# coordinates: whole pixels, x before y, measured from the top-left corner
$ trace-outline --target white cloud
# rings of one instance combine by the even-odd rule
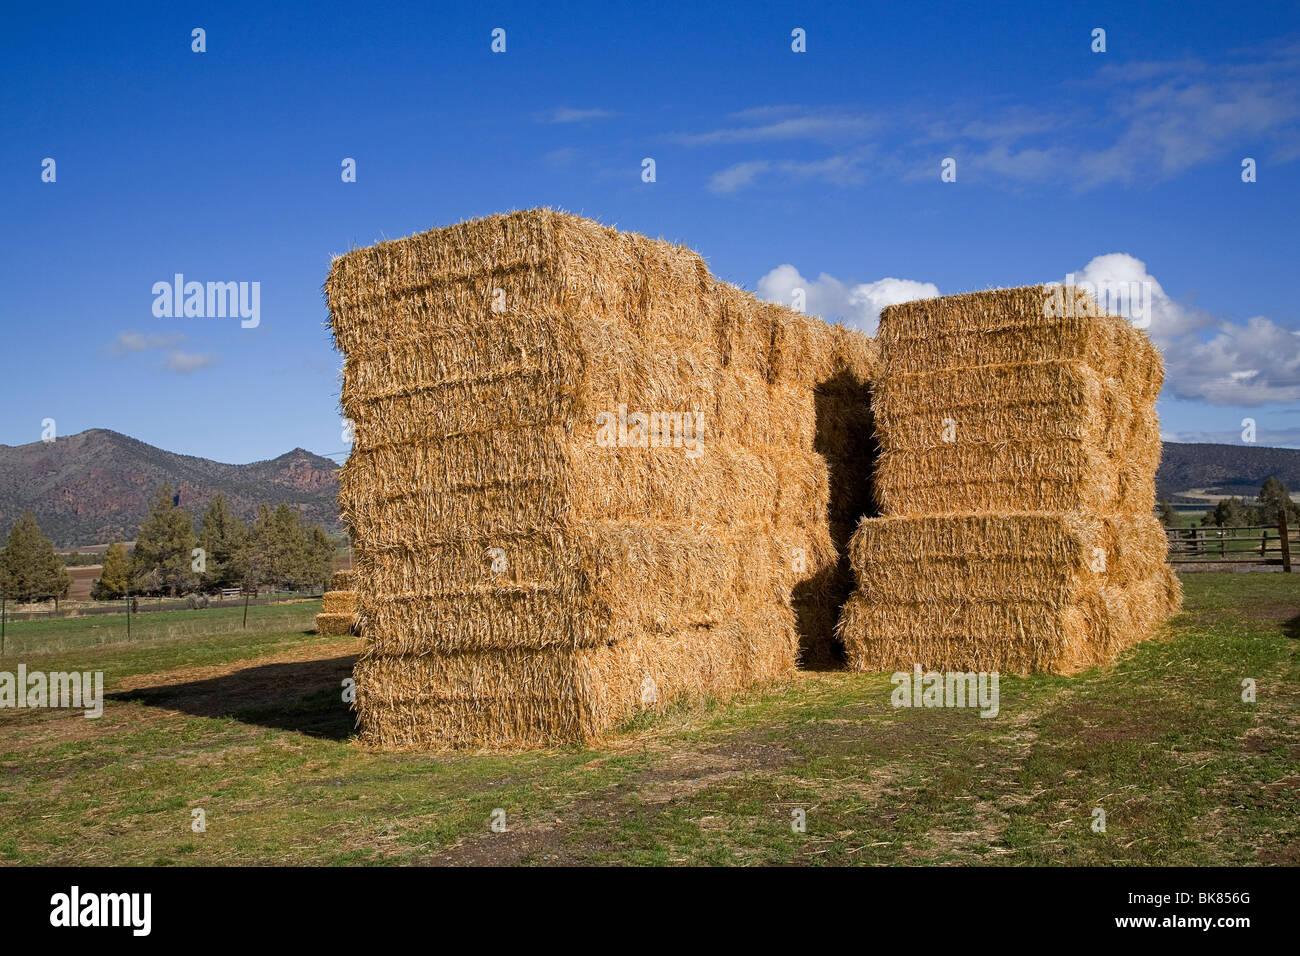
[[[843,107],[770,106],[741,111],[700,132],[674,134],[673,140],[695,147],[747,146],[772,150],[720,171],[709,186],[725,193],[781,172],[796,180],[814,178],[839,186],[856,184],[864,175],[857,162],[868,158],[871,175],[919,182],[937,179],[940,159],[955,157],[961,182],[1062,184],[1081,191],[1108,185],[1147,184],[1171,179],[1199,166],[1228,164],[1235,176],[1243,155],[1255,158],[1267,169],[1300,160],[1300,46],[1271,51],[1234,51],[1212,65],[1193,60],[1100,65],[1088,78],[1066,80],[1049,92],[1059,107],[1048,113],[1030,104],[989,100],[972,93],[940,113],[920,103],[904,103],[885,114]],[[851,162],[851,175],[799,175],[798,164],[774,153],[778,148],[820,145],[830,146],[832,162]]]
[[[1162,440],[1183,443],[1210,443],[1235,445],[1247,447],[1242,438],[1242,429],[1236,429],[1209,431],[1183,431],[1162,433]],[[1257,425],[1255,440],[1258,445],[1273,447],[1300,447],[1300,427],[1270,428],[1261,420]]]
[[[187,374],[217,364],[217,355],[187,352],[174,347],[186,341],[187,335],[177,333],[164,335],[139,333],[134,331],[122,331],[106,349],[112,355],[119,356],[132,353],[156,350],[167,350],[161,369],[180,374]]]
[[[216,356],[193,353],[188,353],[177,350],[168,352],[164,366],[166,370],[182,374],[186,374],[215,364]]]
[[[590,109],[579,109],[564,107],[560,107],[535,114],[539,122],[555,123],[559,124],[583,122],[593,120],[610,118],[618,115],[611,111],[596,108]]]
[[[1300,330],[1287,328],[1262,315],[1235,323],[1172,299],[1140,258],[1124,253],[1112,253],[1096,256],[1072,275],[1072,281],[1092,283],[1104,305],[1106,292],[1118,289],[1139,289],[1150,318],[1145,330],[1163,353],[1166,369],[1165,396],[1223,406],[1246,407],[1300,402]],[[811,280],[789,263],[771,270],[758,281],[758,297],[791,306],[795,289],[804,289],[806,312],[832,320],[839,320],[874,335],[881,310],[888,305],[940,295],[934,283],[889,277],[866,283],[849,284],[823,272]],[[1046,281],[1066,282],[1065,274]],[[1145,316],[1129,313],[1135,321]]]
[[[804,181],[814,180],[841,186],[855,185],[863,180],[862,164],[868,151],[856,151],[850,154],[830,156],[824,159],[808,161],[785,160],[781,161],[756,160],[738,163],[713,174],[707,188],[716,193],[725,194],[756,185],[761,177],[778,176],[787,180]]]
[[[805,293],[805,312],[830,320],[841,320],[850,326],[874,335],[881,311],[886,306],[939,295],[938,287],[931,283],[888,277],[869,283],[847,284],[823,272],[814,280],[805,279],[793,265],[782,264],[764,275],[758,282],[758,297],[791,306],[795,289],[803,289]]]
[[[1233,405],[1300,402],[1300,333],[1280,327],[1267,317],[1257,316],[1250,319],[1243,325],[1222,321],[1207,340],[1199,342],[1179,342],[1168,350],[1170,370],[1177,373],[1174,394],[1178,397],[1199,397],[1212,404]]]
[[[1102,291],[1115,288],[1143,288],[1149,293],[1151,311],[1149,327],[1144,330],[1159,345],[1164,346],[1187,334],[1198,332],[1215,324],[1215,319],[1206,312],[1177,302],[1170,298],[1161,285],[1149,272],[1144,261],[1126,253],[1111,253],[1096,256],[1087,263],[1084,268],[1073,273],[1074,281],[1090,283]],[[1065,281],[1065,276],[1055,281]]]
[[[834,155],[821,160],[803,162],[795,161],[788,161],[778,164],[778,169],[784,174],[795,179],[812,179],[843,186],[856,184],[863,179],[861,164],[864,154],[859,153],[852,155]]]
[[[709,181],[709,189],[714,192],[721,193],[730,193],[746,186],[752,185],[760,174],[768,170],[771,164],[766,161],[752,161],[735,164],[714,174]]]
[[[1141,259],[1120,252],[1094,257],[1075,277],[1105,288],[1107,284],[1126,283],[1148,284],[1151,304],[1150,326],[1145,330],[1164,353],[1166,372],[1166,393],[1174,398],[1203,401],[1213,405],[1246,406],[1300,401],[1300,331],[1284,328],[1265,316],[1257,316],[1237,324],[1171,299]]]
[[[873,333],[878,323],[880,313],[885,307],[915,300],[936,297],[940,294],[938,287],[932,283],[886,277],[874,282],[856,285],[850,292],[850,302],[864,309],[864,314],[870,317],[870,328]]]
[[[1047,149],[1028,148],[1016,150],[1004,144],[996,144],[981,153],[976,154],[965,160],[964,165],[977,171],[988,171],[999,177],[1016,181],[1035,182],[1049,181],[1058,176],[1066,161],[1066,151],[1057,148]],[[932,177],[938,164],[932,164],[926,172]]]
[[[570,165],[575,162],[579,155],[578,151],[571,147],[564,147],[547,152],[542,157],[542,161],[547,165],[553,167],[562,167]]]
[[[696,134],[685,134],[674,137],[687,146],[703,146],[727,144],[788,141],[846,142],[859,140],[874,128],[875,123],[864,115],[811,113],[804,115],[788,116],[757,125],[722,128]],[[761,109],[736,114],[743,117],[757,117],[765,115]]]
[[[1116,92],[1114,111],[1124,125],[1111,146],[1082,155],[1080,164],[1081,186],[1088,187],[1110,182],[1130,183],[1154,175],[1165,179],[1210,160],[1243,143],[1260,144],[1261,137],[1275,142],[1278,131],[1293,129],[1300,116],[1300,97],[1296,95],[1294,70],[1234,76],[1229,69],[1215,74],[1211,80],[1185,69],[1153,87],[1138,89],[1127,83]],[[1293,135],[1283,135],[1283,141],[1295,139]]]
[[[128,353],[173,347],[184,341],[186,336],[180,333],[165,335],[139,333],[135,331],[121,331],[108,347],[108,351],[114,355],[122,355]]]

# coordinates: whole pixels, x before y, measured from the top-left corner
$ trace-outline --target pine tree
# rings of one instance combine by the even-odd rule
[[[275,556],[272,575],[275,586],[290,589],[295,587],[302,574],[305,558],[305,545],[299,515],[285,503],[281,503],[274,512],[272,525],[273,529],[273,552]]]
[[[1263,483],[1258,498],[1260,506],[1259,511],[1259,523],[1273,527],[1278,526],[1282,508],[1286,509],[1289,527],[1294,528],[1300,525],[1300,505],[1293,501],[1285,484],[1275,477],[1269,477]]]
[[[203,518],[202,529],[199,539],[199,547],[204,550],[206,569],[201,575],[201,584],[206,589],[212,590],[234,586],[240,582],[239,557],[249,534],[247,526],[228,510],[224,496],[218,494],[210,504]]]
[[[1167,499],[1162,499],[1159,505],[1158,512],[1162,525],[1168,528],[1176,528],[1180,526],[1180,519],[1177,511],[1173,507]]]
[[[67,596],[71,583],[71,577],[61,559],[53,553],[53,549],[51,544],[49,556],[52,560],[47,562],[48,573],[47,586],[49,596],[54,598],[57,606],[58,600]]]
[[[174,506],[170,485],[164,484],[155,497],[149,513],[139,531],[133,557],[133,576],[142,580],[148,589],[175,595],[194,589],[199,580],[192,568],[195,537],[191,520],[185,512]]]
[[[269,586],[280,589],[305,589],[322,587],[328,582],[333,561],[334,546],[321,526],[305,524],[297,512],[286,504],[280,504],[274,511],[263,503],[236,559],[235,579],[250,587]]]
[[[1249,506],[1240,498],[1230,497],[1221,500],[1201,519],[1201,525],[1234,528],[1256,526],[1261,523],[1259,510]]]
[[[272,514],[267,504],[262,504],[236,559],[237,577],[244,588],[258,588],[271,582],[271,570],[274,558],[271,545],[272,531]]]
[[[335,548],[333,543],[319,524],[313,524],[309,533],[309,560],[304,585],[310,588],[322,588],[327,587],[331,573]]]
[[[125,546],[122,542],[114,542],[109,547],[105,557],[101,575],[92,588],[91,597],[95,600],[111,600],[123,597],[130,589],[131,565]]]
[[[11,531],[5,546],[0,553],[0,588],[10,600],[27,601],[63,597],[70,586],[70,578],[62,562],[55,553],[52,544],[39,528],[31,511],[23,514]]]

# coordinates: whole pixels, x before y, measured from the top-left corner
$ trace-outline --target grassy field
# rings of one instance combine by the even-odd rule
[[[245,628],[243,607],[211,608],[200,610],[152,611],[130,615],[130,637],[126,614],[102,614],[8,622],[5,629],[5,658],[16,655],[77,650],[106,645],[126,644],[130,646],[157,643],[172,644],[178,662],[184,662],[189,641],[209,636],[257,633],[277,633],[292,629],[309,630],[314,628],[314,615],[320,612],[320,599],[250,607]]]
[[[1162,639],[1134,648],[1115,669],[1072,677],[1003,678],[1000,716],[982,720],[974,710],[892,709],[889,676],[809,673],[728,706],[678,711],[622,729],[600,746],[508,755],[384,755],[358,748],[340,690],[360,643],[310,634],[312,604],[255,609],[247,633],[209,612],[181,612],[145,642],[85,645],[81,621],[17,625],[11,633],[25,653],[5,656],[0,668],[102,669],[111,696],[99,721],[59,711],[0,711],[0,861],[33,864],[489,863],[896,864],[1233,864],[1300,863],[1300,576],[1201,573],[1186,576],[1187,608]],[[1258,702],[1241,701],[1242,678],[1256,681]],[[488,822],[497,807],[505,811],[506,831],[493,833]],[[205,811],[207,832],[191,831],[193,809]],[[1091,830],[1095,807],[1106,811],[1106,832]],[[806,813],[806,833],[791,828],[794,810]]]

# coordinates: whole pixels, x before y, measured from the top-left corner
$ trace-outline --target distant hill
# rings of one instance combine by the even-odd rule
[[[1176,443],[1165,442],[1163,446],[1163,458],[1157,474],[1157,494],[1163,498],[1190,489],[1207,489],[1212,494],[1243,496],[1255,496],[1266,477],[1278,477],[1296,497],[1300,497],[1300,450],[1242,444]]]
[[[60,547],[133,539],[157,488],[167,481],[180,496],[180,504],[197,522],[216,493],[224,494],[231,509],[245,519],[253,517],[260,503],[275,505],[284,502],[300,510],[303,517],[335,531],[338,527],[336,462],[297,448],[273,460],[234,465],[169,452],[111,430],[93,429],[48,443],[39,442],[17,446],[0,445],[0,536],[6,536],[19,515],[30,508],[43,531]]]
[[[23,510],[32,509],[42,530],[61,548],[133,539],[157,487],[168,481],[180,495],[180,504],[197,522],[215,494],[223,493],[232,509],[247,521],[261,503],[287,503],[300,509],[304,517],[338,531],[336,462],[298,448],[272,460],[236,465],[171,453],[111,430],[93,429],[52,442],[14,446],[0,445],[0,542]],[[1207,489],[1216,494],[1255,495],[1265,478],[1275,475],[1300,497],[1300,450],[1246,445],[1166,443],[1157,479],[1158,495],[1168,498],[1188,489]]]

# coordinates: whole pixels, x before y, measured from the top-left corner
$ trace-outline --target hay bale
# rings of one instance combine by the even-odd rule
[[[865,388],[873,357],[870,339],[768,303],[713,279],[698,254],[547,209],[470,222],[349,253],[336,260],[325,286],[336,340],[345,357],[342,407],[354,424],[355,445],[340,475],[340,503],[353,537],[365,650],[358,666],[357,712],[364,740],[385,747],[514,747],[587,740],[634,714],[675,700],[725,696],[789,672],[799,651],[795,599],[838,603],[814,582],[834,583],[862,492],[832,486],[830,474],[863,476]],[[834,639],[824,621],[818,641]]]
[[[1100,311],[1091,296],[1074,288],[1027,287],[918,301],[884,309],[880,326],[880,366],[871,391],[880,450],[875,486],[883,516],[862,521],[849,547],[857,584],[839,625],[849,666],[859,670],[980,670],[1069,672],[1114,661],[1122,649],[1146,637],[1181,603],[1177,581],[1165,563],[1167,538],[1151,512],[1160,446],[1154,403],[1163,375],[1159,354],[1139,330]]]
[[[1058,361],[1078,362],[1106,377],[1121,377],[1136,384],[1143,383],[1143,396],[1153,401],[1159,390],[1162,375],[1160,355],[1145,335],[1120,317],[1106,314],[1087,291],[1076,287],[1030,286],[924,299],[887,307],[882,312],[877,342],[880,352],[876,378],[889,379],[905,374],[982,366]]]
[[[1081,513],[985,514],[887,517],[864,520],[850,547],[859,587],[846,606],[841,625],[849,667],[856,670],[910,670],[918,662],[927,670],[1070,673],[1090,666],[1112,663],[1121,650],[1150,631],[1151,618],[1133,619],[1149,608],[1160,618],[1176,609],[1176,598],[1167,591],[1164,532],[1154,515],[1097,517]]]
[[[924,514],[1019,510],[1141,511],[1150,509],[1161,445],[1153,405],[1163,377],[1159,354],[1143,334],[1118,317],[1102,314],[1089,294],[1071,288],[1055,292],[1075,302],[1071,316],[1044,315],[1044,303],[1055,293],[1050,287],[1030,287],[923,300],[884,309],[881,320],[882,370],[873,383],[873,408],[881,449],[875,488],[885,514]]]
[[[322,597],[322,612],[329,614],[357,614],[357,599],[356,592],[352,590],[333,590],[324,593]]]
[[[356,615],[351,613],[322,613],[315,616],[317,632],[322,635],[341,635],[357,633],[357,622]]]
[[[322,613],[316,617],[318,634],[332,634],[358,633],[358,599],[355,587],[355,572],[350,570],[334,572],[331,579],[332,589],[322,595]]]
[[[1147,578],[1165,561],[1166,537],[1158,519],[1151,514],[1094,516],[1083,513],[978,513],[961,515],[882,517],[864,521],[850,546],[851,561],[859,579],[858,593],[872,603],[923,603],[945,600],[952,591],[949,581],[959,579],[963,599],[984,602],[1006,599],[1058,603],[1087,588],[1101,585],[1126,586]]]

